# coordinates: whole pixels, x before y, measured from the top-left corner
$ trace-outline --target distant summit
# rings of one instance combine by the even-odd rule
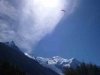
[[[25,55],[31,58],[32,58],[37,61],[42,65],[45,67],[49,68],[53,70],[61,75],[63,75],[63,73],[66,67],[67,68],[75,68],[81,64],[81,62],[80,62],[76,59],[75,58],[67,59],[63,58],[59,56],[55,56],[51,58],[35,57],[32,57],[26,53],[25,54]]]
[[[41,63],[45,63],[49,65],[53,65],[63,67],[61,68],[68,67],[73,67],[73,68],[77,67],[80,63],[77,59],[73,58],[69,59],[65,59],[59,56],[55,56],[51,58],[49,58],[37,57],[36,60]]]

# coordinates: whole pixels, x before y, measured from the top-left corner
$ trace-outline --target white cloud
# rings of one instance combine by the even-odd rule
[[[18,16],[17,12],[18,12],[15,8],[15,7],[10,4],[9,1],[5,0],[0,0],[0,14],[4,14],[12,18],[12,19],[16,19],[17,18],[14,18]]]
[[[4,17],[2,18],[4,19],[0,18],[0,41],[11,41],[11,40],[15,41],[16,44],[21,48],[27,49],[28,52],[31,52],[33,46],[37,44],[45,35],[50,33],[54,30],[58,23],[60,21],[64,14],[64,12],[60,11],[62,10],[65,10],[66,12],[65,14],[68,15],[70,14],[76,5],[75,2],[77,1],[75,0],[74,1],[75,1],[74,3],[73,1],[73,0],[46,0],[46,3],[45,0],[23,0],[23,2],[20,8],[17,8],[10,3],[9,1],[5,0],[0,0],[0,17]]]

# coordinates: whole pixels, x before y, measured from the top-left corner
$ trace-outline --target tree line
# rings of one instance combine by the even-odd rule
[[[78,68],[66,68],[64,72],[65,75],[100,75],[100,66],[95,66],[97,65],[91,64],[82,63],[78,66],[76,67]]]

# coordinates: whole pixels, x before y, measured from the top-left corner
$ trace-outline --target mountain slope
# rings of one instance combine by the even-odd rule
[[[63,75],[63,73],[66,67],[67,68],[77,68],[77,66],[78,66],[82,63],[80,62],[74,58],[69,59],[65,59],[61,57],[57,56],[55,56],[51,58],[35,57],[33,55],[33,57],[26,53],[24,54],[30,58],[34,59],[35,60],[45,67],[52,69],[52,70],[61,75]]]
[[[6,42],[8,43],[1,43],[0,41],[0,61],[6,61],[12,64],[16,64],[22,71],[29,73],[29,75],[59,75],[57,73],[48,68],[46,68],[42,66],[36,61],[28,57],[22,52],[20,50],[12,41],[12,43]]]
[[[73,58],[69,59],[65,59],[61,57],[57,56],[55,56],[51,58],[47,58],[39,57],[33,58],[36,60],[41,64],[44,66],[49,68],[53,70],[61,75],[63,75],[63,72],[65,68],[70,68],[68,67],[72,68],[70,67],[75,68],[80,65],[80,62],[77,60]]]

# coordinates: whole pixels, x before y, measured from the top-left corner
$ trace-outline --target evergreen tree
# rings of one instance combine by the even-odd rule
[[[76,68],[72,69],[74,68],[67,68],[64,73],[66,74],[64,75],[100,75],[100,67],[97,66],[92,64],[88,64],[82,63],[81,65]]]

